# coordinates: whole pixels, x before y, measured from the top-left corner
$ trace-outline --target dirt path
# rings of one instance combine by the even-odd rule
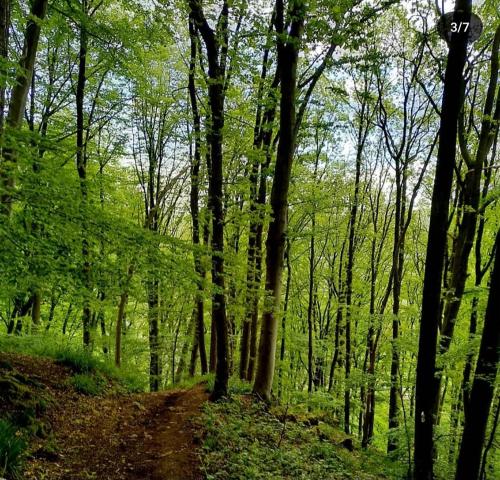
[[[47,412],[54,432],[52,440],[41,442],[25,473],[26,480],[90,480],[202,480],[197,453],[197,436],[191,421],[200,413],[201,406],[207,400],[206,385],[198,385],[190,389],[148,394],[101,398],[76,396],[69,393],[63,404],[55,405]]]

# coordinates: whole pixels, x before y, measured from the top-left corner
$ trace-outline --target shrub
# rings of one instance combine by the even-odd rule
[[[0,351],[25,354],[53,358],[57,363],[69,367],[75,374],[87,374],[102,373],[107,377],[114,380],[125,389],[130,392],[141,392],[146,390],[149,378],[141,370],[137,370],[136,365],[124,365],[120,368],[116,368],[108,359],[104,358],[97,352],[92,353],[80,346],[70,342],[68,338],[59,338],[48,335],[30,335],[22,337],[4,335],[0,334]]]
[[[105,386],[105,381],[103,378],[96,375],[84,374],[75,374],[70,378],[70,382],[77,391],[84,394],[94,396],[99,395],[104,392]]]
[[[15,426],[5,419],[0,419],[0,476],[9,476],[13,478],[20,478],[20,471],[24,457],[26,446],[27,446],[25,441],[18,431]]]
[[[76,373],[81,374],[89,373],[95,371],[98,367],[99,362],[86,351],[82,349],[72,348],[65,348],[67,349],[62,349],[55,353],[55,361],[60,364],[68,367]]]

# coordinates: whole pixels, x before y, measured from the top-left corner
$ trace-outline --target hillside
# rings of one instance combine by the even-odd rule
[[[8,474],[7,478],[66,480],[100,479],[113,480],[249,479],[296,478],[341,480],[352,478],[363,480],[392,478],[381,473],[384,468],[377,454],[361,454],[341,431],[331,426],[328,418],[290,412],[282,405],[270,409],[247,394],[235,394],[228,400],[214,404],[207,402],[206,384],[197,384],[189,388],[152,393],[129,393],[116,381],[98,370],[86,369],[83,360],[74,354],[58,360],[15,353],[0,353],[0,416],[16,426],[15,438],[28,441],[17,470]],[[0,453],[6,455],[6,437],[4,431],[1,436]]]
[[[90,395],[73,379],[82,377],[70,367],[59,364],[50,359],[2,353],[0,357],[0,376],[2,404],[1,417],[9,415],[19,427],[24,427],[24,436],[31,432],[26,461],[21,478],[25,479],[78,480],[93,478],[115,480],[180,478],[191,479],[201,479],[193,438],[194,431],[189,422],[194,415],[199,413],[201,404],[207,399],[204,385],[198,385],[188,390],[177,390],[148,394],[134,394],[120,393],[111,382],[107,381],[99,395]]]

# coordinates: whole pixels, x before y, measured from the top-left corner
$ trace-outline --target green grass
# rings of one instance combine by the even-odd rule
[[[196,375],[192,377],[187,376],[187,372],[184,377],[178,382],[174,384],[171,384],[165,387],[165,390],[188,389],[200,383],[205,382],[208,384],[212,383],[213,386],[214,374],[208,374],[204,376],[202,375]]]
[[[20,472],[24,459],[27,446],[26,442],[16,427],[6,419],[0,419],[0,477],[6,476],[15,479],[20,478]]]
[[[365,452],[356,447],[352,453],[340,444],[346,437],[341,430],[325,421],[311,422],[301,414],[291,411],[287,412],[293,420],[282,422],[283,406],[268,411],[263,404],[254,402],[250,397],[233,396],[228,402],[206,404],[200,423],[200,428],[206,430],[202,448],[202,463],[207,480],[274,480],[281,479],[300,480],[365,480],[400,479],[404,477],[404,466],[396,462],[388,461],[380,452],[372,450]],[[236,389],[243,388],[237,384]]]
[[[82,373],[84,374],[76,374],[71,377],[69,381],[72,386],[80,393],[87,395],[95,396],[100,395],[104,393],[106,389],[106,382],[103,377],[98,375],[92,374]]]
[[[52,335],[9,336],[4,334],[0,336],[0,351],[52,358],[57,362],[68,367],[77,375],[87,375],[99,373],[113,380],[130,392],[141,392],[147,389],[147,377],[125,366],[119,369],[115,367],[111,361],[98,352],[92,353],[64,337],[56,337]]]

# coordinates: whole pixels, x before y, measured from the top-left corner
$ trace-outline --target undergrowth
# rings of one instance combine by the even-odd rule
[[[19,430],[10,421],[0,418],[0,477],[6,477],[16,479],[21,478],[20,475],[22,465],[24,460],[27,444]]]
[[[301,416],[280,407],[269,410],[264,404],[256,402],[251,396],[232,396],[230,401],[215,403],[206,403],[199,427],[205,430],[205,435],[202,448],[202,464],[207,480],[273,480],[277,479],[338,480],[360,480],[401,479],[404,475],[402,467],[399,463],[387,461],[381,453],[373,451],[365,452],[355,447],[353,452],[343,446],[347,436],[333,425],[327,423],[321,419]],[[243,388],[237,384],[236,389]]]
[[[0,351],[46,357],[54,359],[58,363],[68,367],[77,375],[84,375],[101,374],[113,380],[130,392],[141,392],[146,390],[147,378],[143,375],[138,374],[135,369],[123,367],[117,369],[111,361],[96,352],[92,353],[80,346],[75,345],[65,338],[57,338],[42,335],[16,336],[0,335]]]
[[[75,374],[71,377],[69,381],[72,386],[80,393],[87,395],[97,396],[105,392],[107,382],[102,376],[94,374],[88,374],[84,373],[82,374]]]

